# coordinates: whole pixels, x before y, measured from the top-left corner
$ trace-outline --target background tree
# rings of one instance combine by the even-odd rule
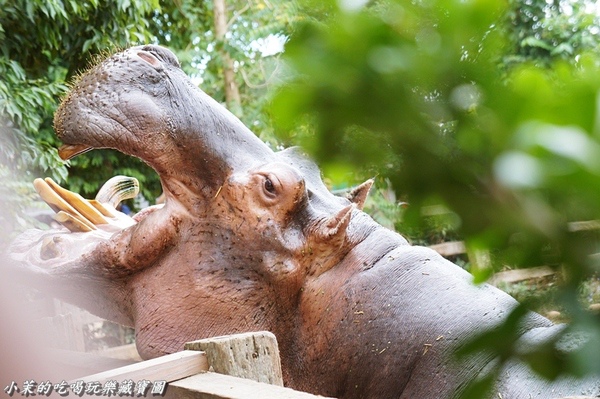
[[[299,13],[295,2],[279,0],[230,0],[225,3],[227,19],[226,31],[222,40],[217,39],[214,27],[214,13],[213,2],[182,1],[162,3],[162,12],[155,15],[151,28],[157,42],[166,45],[177,54],[186,73],[194,78],[201,88],[221,103],[227,104],[225,91],[223,54],[227,54],[232,61],[234,73],[234,82],[238,89],[241,103],[239,107],[234,106],[230,109],[261,138],[273,146],[278,145],[269,118],[263,109],[268,99],[268,90],[281,80],[279,72],[282,68],[277,51],[282,49],[283,43],[292,32],[294,25],[303,18]]]
[[[215,39],[219,48],[219,55],[222,61],[224,84],[225,100],[229,109],[237,109],[241,115],[241,99],[237,83],[235,81],[235,74],[233,61],[223,46],[228,29],[227,8],[224,0],[215,0],[213,3],[213,12]]]
[[[86,66],[92,54],[101,53],[118,46],[125,46],[128,42],[149,41],[148,18],[158,6],[158,1],[134,0],[116,0],[109,2],[88,1],[51,2],[40,0],[0,0],[0,116],[0,138],[2,142],[0,149],[0,176],[7,184],[2,187],[3,207],[14,208],[1,221],[3,225],[16,227],[27,203],[21,199],[31,196],[31,182],[35,176],[49,175],[59,181],[64,181],[67,175],[67,168],[58,158],[55,149],[57,142],[52,127],[52,118],[60,97],[67,89],[67,81]],[[84,179],[75,177],[69,180],[76,189],[81,189],[85,182],[89,182],[86,192],[97,189],[99,183],[90,172]],[[81,163],[102,166],[97,157]],[[17,176],[21,176],[28,183],[20,183]],[[135,162],[136,168],[143,168],[140,162]],[[104,166],[112,166],[107,161]]]

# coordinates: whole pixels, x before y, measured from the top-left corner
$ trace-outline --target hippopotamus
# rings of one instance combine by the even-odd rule
[[[471,274],[427,248],[411,245],[403,236],[382,226],[361,210],[372,181],[359,185],[346,197],[333,195],[324,184],[318,167],[297,147],[274,152],[231,113],[196,86],[182,70],[175,54],[163,47],[144,44],[118,52],[87,71],[75,83],[55,114],[55,132],[63,144],[58,152],[65,160],[94,148],[112,148],[143,160],[159,174],[165,197],[164,207],[152,207],[123,227],[97,225],[88,232],[63,229],[26,231],[10,248],[11,267],[20,271],[26,281],[105,318],[135,328],[137,350],[146,359],[182,350],[186,342],[213,336],[264,330],[272,331],[278,340],[285,385],[296,389],[336,398],[454,398],[496,366],[497,359],[490,351],[457,358],[455,354],[478,333],[498,327],[518,305],[513,298],[489,284],[473,285]],[[550,383],[535,375],[525,364],[518,361],[505,362],[494,384],[493,398],[546,398],[579,394],[600,395],[600,379],[576,380],[565,376]],[[516,333],[523,348],[554,336],[561,328],[540,315],[528,312]]]

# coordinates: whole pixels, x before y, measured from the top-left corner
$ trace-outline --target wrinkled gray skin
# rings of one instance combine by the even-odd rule
[[[429,249],[409,245],[403,237],[377,224],[348,199],[333,196],[322,183],[317,167],[293,150],[273,152],[230,113],[191,83],[170,51],[156,46],[133,47],[111,57],[84,75],[58,109],[54,125],[59,137],[65,144],[114,149],[143,159],[159,173],[166,196],[165,208],[148,213],[139,223],[116,234],[103,232],[81,233],[28,231],[12,247],[12,263],[30,284],[41,287],[100,316],[135,327],[137,348],[144,359],[182,350],[184,342],[224,334],[262,330],[270,330],[278,337],[286,386],[338,398],[452,398],[493,362],[489,355],[479,354],[457,365],[450,358],[473,334],[501,323],[517,302],[491,285],[472,286],[470,275]],[[524,365],[514,364],[503,373],[496,390],[505,398],[547,398],[570,394],[599,394],[599,382],[560,381],[550,384],[535,377]],[[537,314],[529,314],[522,327],[523,341],[536,341],[557,331],[551,322]]]

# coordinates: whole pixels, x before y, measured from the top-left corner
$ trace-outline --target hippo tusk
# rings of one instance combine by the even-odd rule
[[[53,218],[62,225],[68,228],[72,232],[89,232],[95,230],[96,228],[92,228],[86,223],[74,216],[64,211],[59,211]]]
[[[56,220],[72,231],[83,231],[77,227],[73,230],[70,228],[76,225],[85,225],[91,231],[96,229],[96,227],[72,205],[69,202],[70,198],[65,198],[55,191],[51,185],[44,179],[39,178],[34,180],[34,187],[42,199],[56,212],[55,219]],[[74,223],[73,219],[77,220],[80,223]],[[70,215],[71,218],[65,216],[62,214]]]
[[[105,207],[102,203],[95,199],[91,200],[87,200],[90,204],[91,205],[99,211],[103,216],[111,218],[114,218],[115,216],[112,212]]]
[[[95,225],[108,223],[100,211],[99,211],[80,195],[70,191],[62,187],[52,180],[52,179],[48,177],[44,179],[51,188],[90,222]]]
[[[64,144],[58,149],[58,153],[61,159],[66,161],[76,156],[86,152],[93,149],[92,147],[86,145],[80,144],[74,144],[76,145],[68,144]]]
[[[95,200],[99,203],[104,204],[108,204],[116,209],[123,200],[134,198],[139,192],[139,183],[137,179],[133,177],[123,176],[115,176],[108,180],[100,189],[96,196]]]
[[[112,212],[123,200],[135,197],[139,192],[139,182],[134,177],[116,176],[107,181],[102,187],[94,200],[88,200],[79,195],[60,186],[50,178],[43,179],[39,178],[34,180],[34,186],[39,195],[51,208],[55,212],[54,219],[72,232],[89,232],[97,229],[95,225],[111,225],[124,227],[136,222],[127,217],[125,223],[123,217],[118,216]]]

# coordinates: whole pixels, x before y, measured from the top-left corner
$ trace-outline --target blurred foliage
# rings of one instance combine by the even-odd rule
[[[549,66],[558,59],[572,62],[576,60],[578,54],[589,51],[599,53],[598,43],[600,31],[598,24],[598,8],[594,1],[527,1],[509,0],[510,8],[507,14],[508,24],[500,25],[501,29],[505,29],[508,40],[509,49],[502,62],[509,66],[526,62],[531,62],[540,66]]]
[[[33,226],[42,227],[33,217],[27,217],[25,210],[30,207],[32,203],[37,196],[31,183],[21,178],[16,178],[15,172],[0,162],[0,178],[3,182],[0,186],[0,197],[2,200],[2,208],[0,212],[0,226],[2,226],[2,232],[0,235],[0,253],[5,249],[14,238],[17,231],[21,231],[24,228]]]
[[[389,179],[398,197],[409,203],[401,219],[412,229],[423,230],[427,221],[424,210],[432,206],[443,206],[458,216],[456,232],[465,239],[468,250],[490,252],[492,267],[474,270],[475,280],[480,282],[505,265],[520,267],[547,265],[564,268],[564,279],[556,295],[573,320],[565,332],[583,331],[592,337],[589,342],[562,359],[552,344],[521,357],[533,364],[535,370],[551,379],[562,373],[600,372],[600,319],[580,306],[578,292],[580,283],[600,271],[596,254],[600,246],[599,235],[571,229],[569,221],[600,219],[600,111],[599,21],[594,2],[550,2],[531,0],[524,2],[435,0],[423,1],[342,1],[328,1],[327,12],[313,18],[301,26],[286,46],[285,56],[293,75],[272,101],[271,110],[286,142],[299,142],[316,157],[334,183],[376,175]],[[501,362],[466,395],[482,395],[503,363],[517,354],[514,344],[518,336],[513,332],[525,313],[520,305],[497,331],[486,333],[469,348],[476,350],[494,350]],[[540,363],[534,359],[550,359]]]
[[[376,188],[369,194],[363,210],[381,225],[399,232],[414,245],[432,245],[462,239],[457,233],[459,219],[455,214],[442,207],[430,207],[423,210],[423,223],[417,227],[406,221],[404,216],[410,204],[396,198],[396,194],[387,179],[377,178],[376,183]]]

